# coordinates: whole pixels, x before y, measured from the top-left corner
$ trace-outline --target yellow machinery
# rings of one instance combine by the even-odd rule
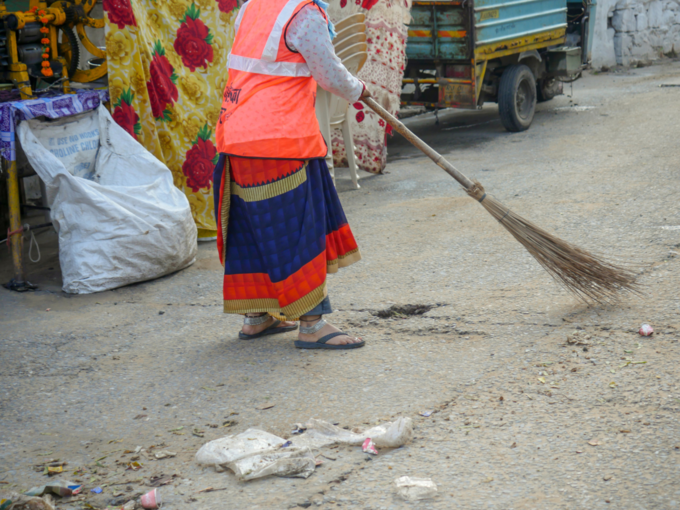
[[[3,2],[0,6],[0,80],[14,83],[19,90],[23,99],[32,98],[34,89],[38,79],[54,84],[59,83],[66,94],[70,92],[69,81],[83,82],[91,82],[107,74],[106,54],[90,41],[84,27],[104,28],[104,20],[91,18],[90,14],[97,0],[86,0],[58,1],[51,3],[35,0],[30,0],[30,6],[34,12],[8,12]],[[78,70],[80,55],[78,39],[86,49],[96,57],[104,60],[101,66],[91,70]],[[49,61],[53,74],[47,78],[41,73],[43,58],[43,46],[41,42],[44,38],[49,39]],[[41,33],[42,27],[48,29],[48,33]]]

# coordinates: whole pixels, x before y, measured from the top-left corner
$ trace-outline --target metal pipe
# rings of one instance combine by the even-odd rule
[[[10,161],[7,173],[8,194],[10,230],[12,234],[8,236],[12,256],[14,271],[14,284],[24,284],[25,278],[23,259],[23,237],[21,231],[22,227],[21,222],[21,215],[18,176],[16,161]]]

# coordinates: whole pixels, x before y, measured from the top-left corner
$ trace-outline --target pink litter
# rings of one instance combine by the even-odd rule
[[[648,324],[642,324],[642,325],[639,330],[639,334],[643,336],[651,336],[654,332],[654,330],[652,326]]]
[[[373,455],[377,455],[378,451],[374,443],[370,438],[366,438],[362,445],[362,448],[363,452],[368,453]]]

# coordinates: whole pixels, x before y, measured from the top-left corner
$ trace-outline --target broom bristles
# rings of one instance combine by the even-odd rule
[[[605,261],[556,237],[514,213],[493,197],[485,193],[480,183],[476,182],[474,187],[467,190],[468,194],[479,201],[485,209],[505,227],[515,239],[521,243],[526,249],[553,278],[582,300],[586,302],[606,303],[616,301],[622,292],[640,293],[636,280],[636,274],[630,270]]]

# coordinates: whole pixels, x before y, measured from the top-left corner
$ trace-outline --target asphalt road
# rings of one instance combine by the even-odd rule
[[[644,293],[607,306],[586,306],[563,289],[477,204],[465,196],[453,180],[398,136],[390,140],[388,174],[362,178],[360,191],[352,191],[346,171],[339,170],[338,190],[363,254],[363,261],[329,277],[334,322],[368,341],[366,348],[345,352],[307,352],[293,349],[294,334],[253,342],[237,340],[240,318],[221,314],[221,272],[214,245],[202,245],[193,267],[158,280],[86,297],[61,294],[53,234],[42,234],[43,260],[29,271],[42,290],[18,295],[0,288],[0,483],[0,490],[24,490],[47,481],[37,467],[54,458],[68,463],[59,479],[83,481],[87,494],[74,502],[58,501],[58,508],[104,508],[149,490],[149,479],[162,474],[172,477],[160,488],[167,509],[284,508],[300,507],[482,509],[667,509],[680,507],[680,314],[680,88],[660,84],[680,84],[680,62],[585,77],[552,101],[540,105],[530,131],[514,134],[504,132],[493,104],[478,112],[440,112],[438,125],[431,114],[407,120],[416,133],[517,212],[566,240],[637,269]],[[353,428],[390,420],[407,415],[415,421],[415,436],[411,443],[369,459],[356,447],[336,448],[309,479],[269,478],[240,484],[232,475],[198,467],[192,457],[206,441],[254,427],[288,437],[294,423],[315,417]],[[403,475],[432,478],[440,488],[435,499],[407,504],[396,496],[392,480]],[[177,457],[143,461],[140,471],[125,470],[137,446],[175,451]],[[9,280],[9,257],[0,255],[0,277]],[[655,335],[643,338],[636,332],[643,322],[655,327]],[[408,305],[423,305],[424,314],[410,315]],[[99,485],[102,495],[88,492]]]

